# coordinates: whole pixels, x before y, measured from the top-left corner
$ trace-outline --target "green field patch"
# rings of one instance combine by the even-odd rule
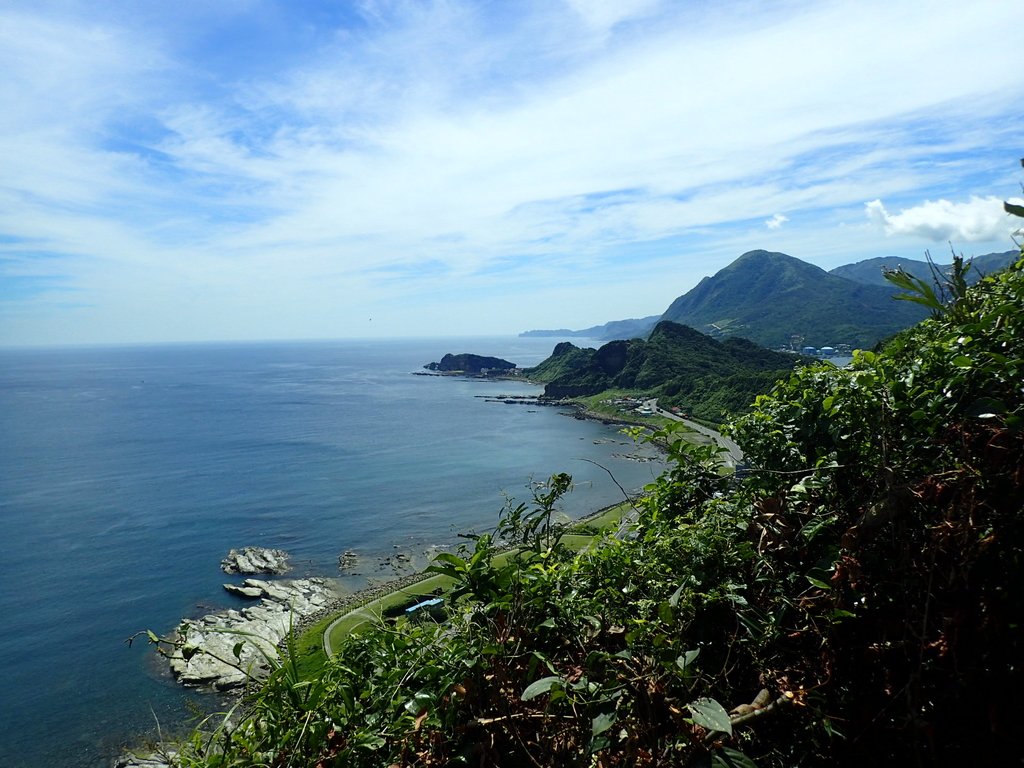
[[[304,631],[297,641],[297,656],[304,676],[315,673],[326,661],[325,645],[333,650],[349,634],[379,624],[392,614],[408,606],[420,598],[425,599],[446,591],[455,583],[449,576],[433,575],[351,609],[341,615],[331,614]],[[561,544],[572,551],[582,551],[596,542],[607,532],[618,527],[626,515],[633,510],[632,504],[625,502],[605,509],[570,526],[560,539]],[[494,555],[492,564],[499,567],[518,554],[519,550],[511,550]]]

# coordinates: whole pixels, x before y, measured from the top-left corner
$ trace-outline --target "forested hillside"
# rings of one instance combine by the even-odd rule
[[[957,293],[955,303],[944,307],[917,293],[933,316],[898,336],[879,353],[860,353],[847,370],[822,363],[799,369],[764,396],[730,430],[751,464],[743,478],[722,477],[710,448],[674,442],[671,467],[637,503],[638,519],[633,533],[578,552],[563,546],[552,514],[571,483],[567,475],[554,475],[529,504],[508,507],[495,534],[478,536],[462,553],[439,556],[434,569],[454,579],[445,623],[398,621],[354,636],[314,679],[300,682],[287,664],[254,696],[244,718],[180,754],[184,765],[295,766],[747,766],[992,765],[1018,762],[1024,644],[1024,514],[1024,255],[1011,269]],[[518,556],[491,559],[505,543],[522,547]]]
[[[950,276],[952,269],[952,263],[931,264],[925,261],[893,257],[878,257],[846,265],[830,270],[829,274],[858,282],[877,285],[891,290],[892,286],[885,278],[885,271],[901,268],[922,278],[932,278],[934,269],[941,278]],[[967,278],[969,283],[973,284],[982,277],[999,271],[1015,261],[1017,254],[1016,250],[978,255],[969,259],[971,266]]]
[[[786,375],[799,360],[794,356],[771,351],[741,338],[717,340],[686,326],[664,321],[656,326],[647,340],[613,341],[597,349],[580,349],[568,342],[558,344],[550,357],[537,366],[523,371],[530,379],[546,383],[545,397],[558,399],[590,396],[610,390],[625,390],[658,398],[663,406],[677,405],[684,411],[712,422],[721,422],[724,413],[739,413],[747,408],[757,393],[765,391],[778,379]]]
[[[879,341],[921,320],[926,314],[912,304],[892,301],[892,288],[845,279],[788,255],[759,250],[746,253],[711,277],[704,278],[696,287],[674,301],[664,313],[661,319],[689,325],[707,334],[744,337],[771,348],[789,344],[794,335],[812,346],[848,344],[854,347],[871,348]]]

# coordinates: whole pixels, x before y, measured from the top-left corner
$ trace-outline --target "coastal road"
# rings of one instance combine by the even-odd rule
[[[726,449],[721,458],[725,464],[733,468],[742,463],[743,455],[741,448],[733,441],[715,430],[679,416],[672,412],[658,407],[656,398],[647,400],[645,404],[653,413],[681,423],[693,430],[708,437],[719,446]]]

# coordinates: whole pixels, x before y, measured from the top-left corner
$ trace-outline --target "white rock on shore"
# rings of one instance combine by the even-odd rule
[[[177,647],[170,657],[171,670],[179,681],[187,685],[227,690],[243,686],[249,678],[261,679],[271,672],[271,663],[279,658],[277,647],[300,618],[322,611],[336,595],[326,580],[315,578],[274,582],[250,578],[238,589],[247,596],[262,597],[259,603],[239,611],[233,609],[211,614],[195,620],[185,620],[179,625],[178,636],[184,639],[185,647]]]
[[[175,758],[177,754],[174,750],[162,753],[153,753],[141,756],[133,753],[127,753],[116,759],[112,764],[112,768],[169,768],[176,763]]]
[[[290,567],[288,563],[289,554],[282,550],[257,547],[246,547],[241,550],[231,549],[228,554],[221,562],[221,568],[225,573],[258,574],[256,573],[279,574],[287,572]]]

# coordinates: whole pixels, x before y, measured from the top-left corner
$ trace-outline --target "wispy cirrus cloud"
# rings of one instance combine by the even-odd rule
[[[982,244],[1002,237],[998,228],[973,224],[955,205],[943,214],[962,223],[941,229],[937,210],[906,217],[926,200],[973,200],[1014,185],[1024,82],[1012,64],[1012,31],[1024,22],[1024,10],[998,0],[984,0],[967,15],[958,3],[866,1],[855,12],[841,2],[773,4],[735,14],[729,6],[590,0],[510,6],[457,1],[417,3],[384,0],[345,5],[258,3],[215,7],[142,3],[119,15],[89,3],[13,3],[0,13],[0,64],[8,75],[0,86],[0,232],[20,239],[20,245],[0,243],[0,273],[73,287],[93,309],[73,316],[82,334],[112,339],[128,325],[155,338],[181,328],[168,320],[186,295],[197,326],[210,337],[308,335],[374,314],[374,333],[455,332],[466,319],[450,296],[487,296],[489,330],[517,330],[532,286],[562,284],[564,300],[546,303],[531,326],[601,323],[610,292],[628,288],[627,314],[650,314],[744,249],[768,246],[802,256],[853,260],[892,250],[885,229],[924,239],[941,230]],[[9,291],[25,323],[1,341],[46,340],[65,326],[41,292]],[[873,209],[877,226],[862,226],[865,200],[887,200]],[[388,322],[371,309],[396,308]],[[446,317],[430,329],[419,318]]]

